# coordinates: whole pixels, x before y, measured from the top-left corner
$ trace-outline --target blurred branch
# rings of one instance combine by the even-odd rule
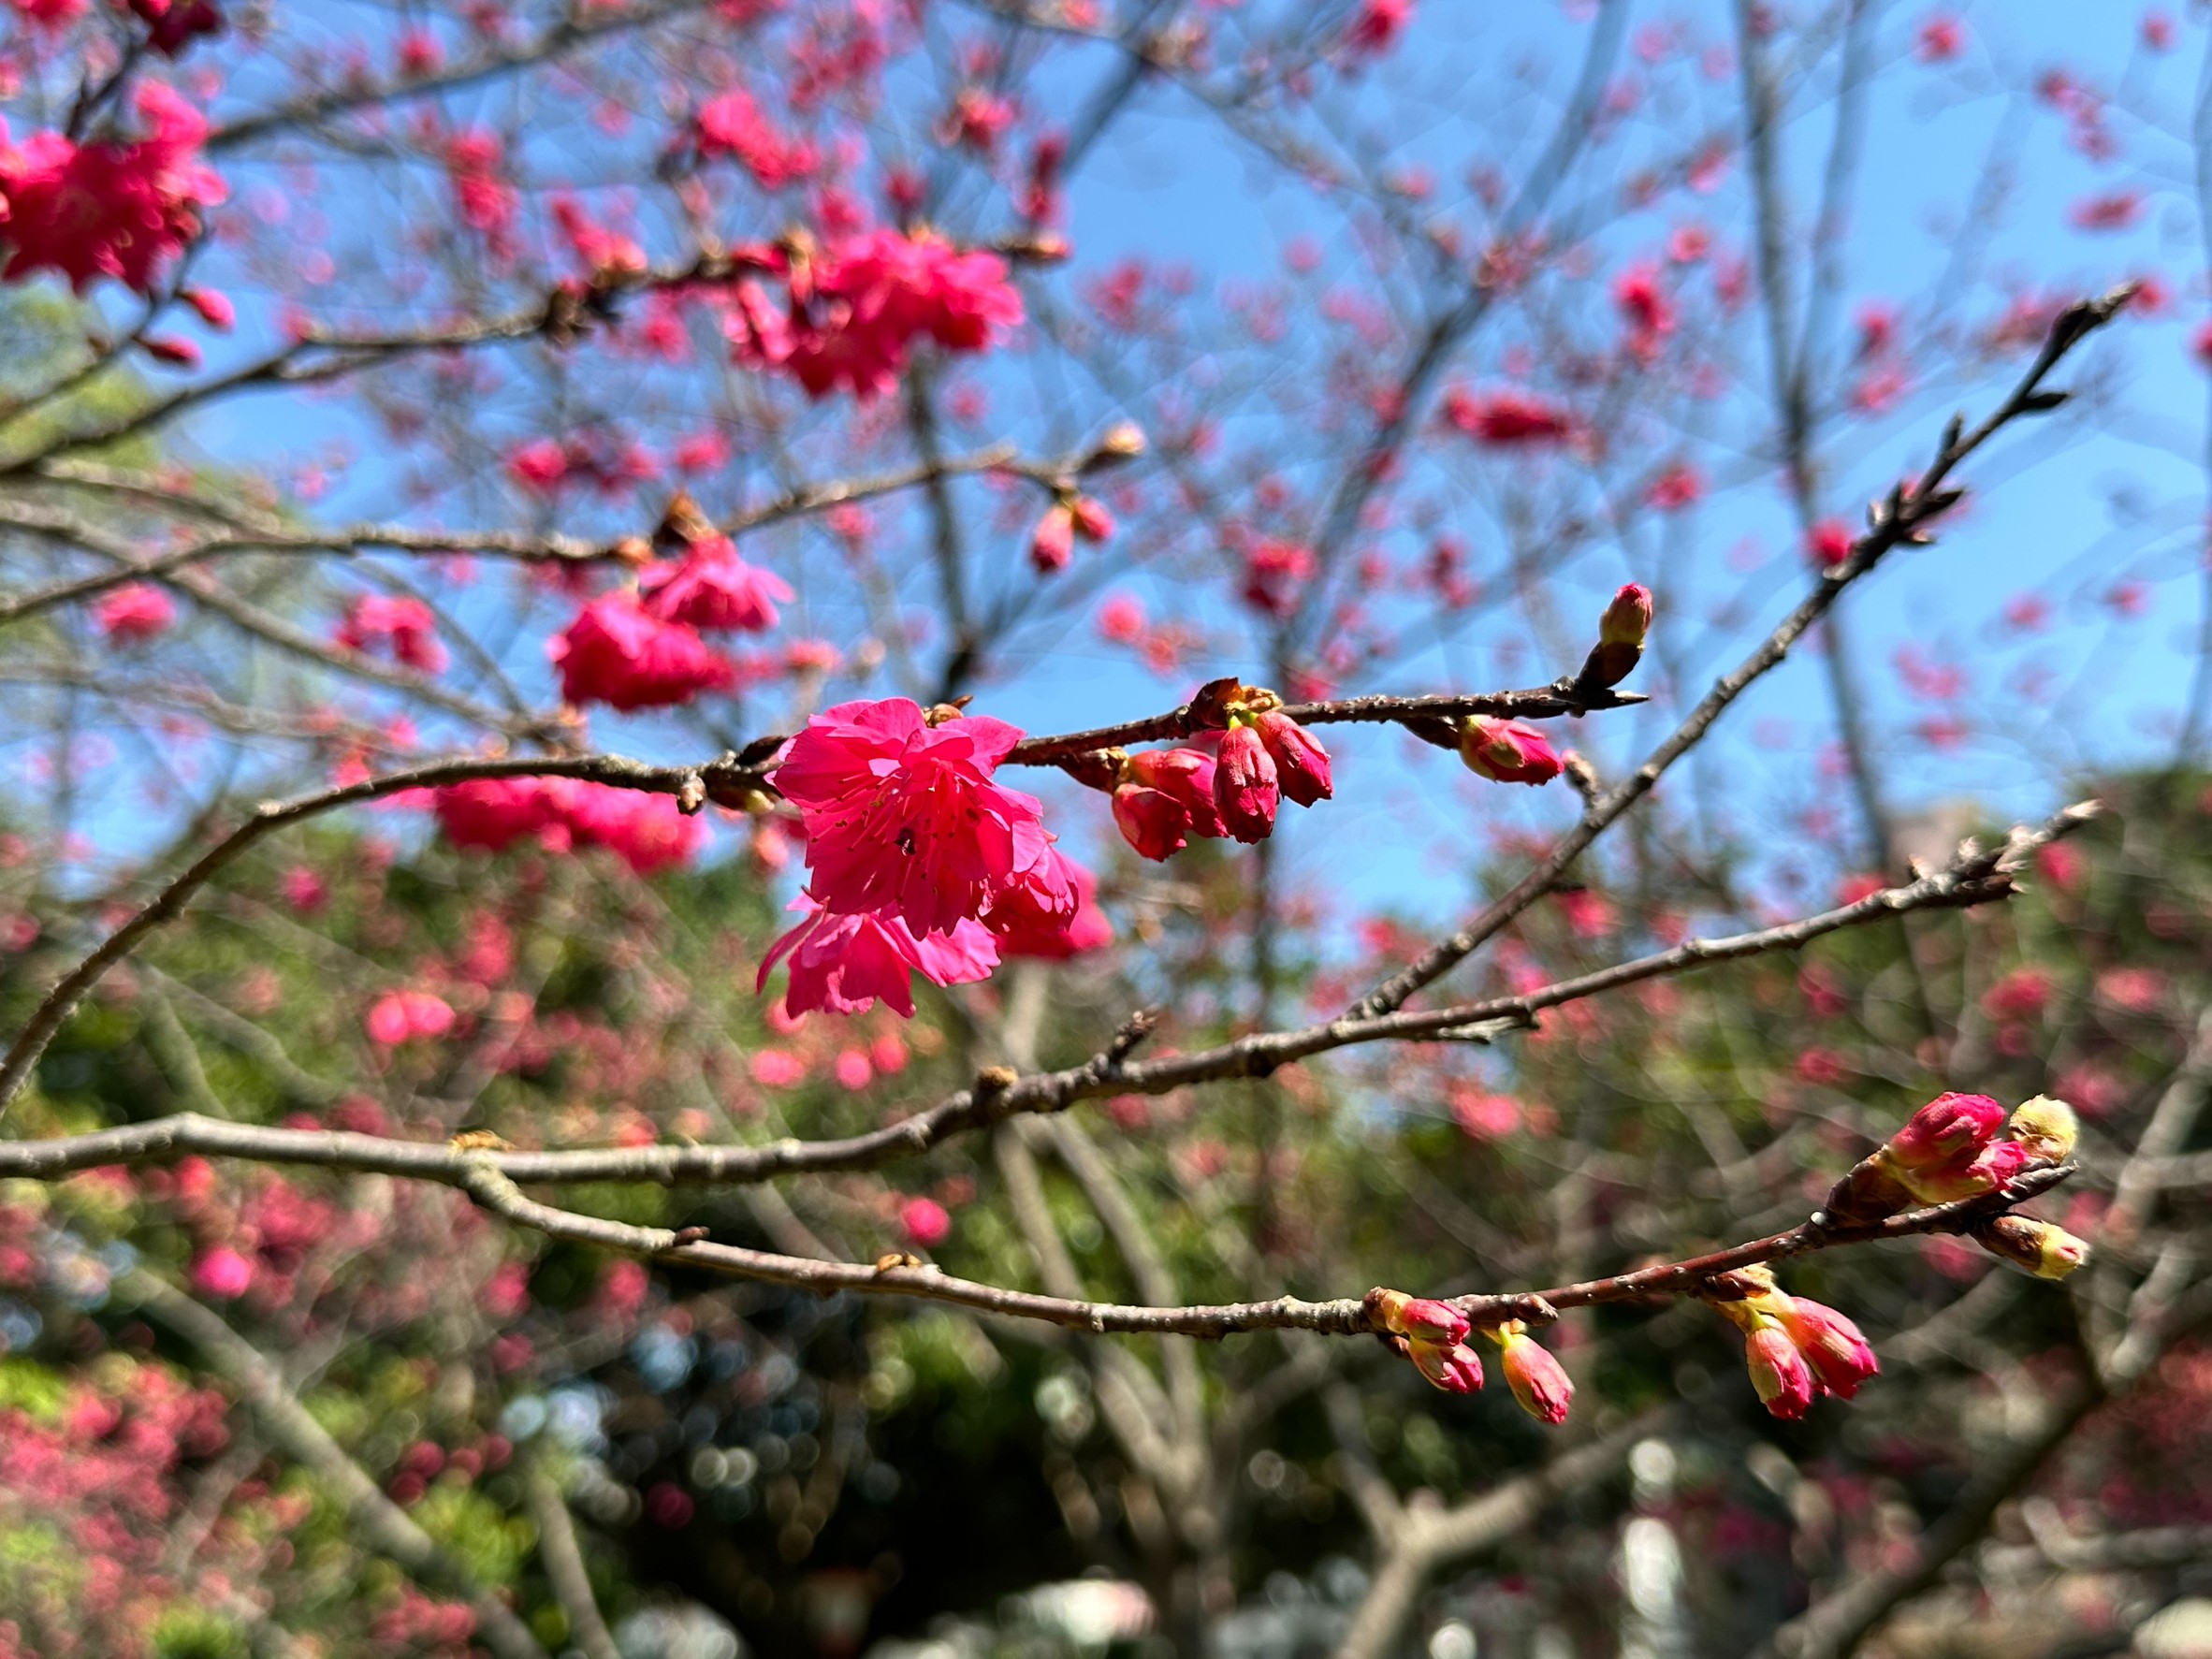
[[[598,1606],[565,1496],[540,1459],[532,1456],[525,1472],[526,1497],[538,1535],[538,1554],[556,1598],[568,1620],[570,1638],[587,1659],[621,1659]]]
[[[1777,1630],[1751,1659],[1847,1659],[1898,1608],[1935,1584],[1943,1568],[1983,1535],[2001,1505],[2026,1485],[2094,1410],[2132,1390],[2173,1344],[2212,1319],[2212,1284],[2199,1282],[2171,1299],[2161,1295],[2138,1297],[2124,1337],[2105,1355],[2085,1351],[2085,1375],[2048,1392],[2044,1419],[1994,1453],[1980,1456],[1966,1491],[1893,1564],[1858,1578]]]
[[[386,1495],[291,1392],[277,1366],[212,1311],[140,1268],[118,1281],[126,1298],[191,1344],[212,1369],[234,1386],[269,1440],[306,1468],[329,1493],[362,1541],[426,1586],[466,1599],[476,1618],[475,1635],[502,1659],[547,1659],[544,1651],[517,1614]]]
[[[240,117],[216,126],[208,136],[206,150],[216,154],[298,126],[312,125],[337,115],[377,105],[459,91],[511,72],[551,63],[579,49],[633,30],[642,29],[707,8],[709,0],[666,0],[662,4],[621,9],[589,8],[567,17],[532,41],[510,50],[483,52],[439,71],[393,81],[361,83],[306,95],[260,113]]]
[[[1730,938],[1689,939],[1670,950],[1513,997],[1245,1037],[1215,1047],[1144,1062],[1128,1058],[1133,1043],[1113,1045],[1077,1068],[1026,1075],[996,1068],[935,1107],[855,1137],[810,1142],[786,1139],[760,1146],[698,1145],[485,1154],[354,1133],[237,1125],[187,1115],[43,1141],[0,1142],[0,1173],[49,1178],[106,1163],[149,1161],[196,1152],[379,1172],[457,1184],[479,1158],[507,1180],[532,1183],[625,1181],[695,1184],[758,1182],[785,1175],[866,1169],[924,1153],[953,1136],[1025,1113],[1054,1113],[1084,1099],[1126,1093],[1160,1094],[1196,1083],[1264,1075],[1296,1059],[1368,1041],[1485,1039],[1529,1026],[1543,1010],[1695,966],[1798,948],[1826,934],[1907,910],[1973,906],[2011,895],[2017,872],[2039,849],[2088,821],[2093,806],[2067,808],[2039,829],[2016,828],[1995,849],[1966,848],[1949,868],[1800,921]],[[16,1084],[78,998],[148,930],[182,904],[182,877],[57,987],[8,1057]],[[591,763],[519,762],[418,768],[407,787],[446,780],[446,774],[514,776],[543,767],[565,776],[592,777]],[[266,835],[287,808],[274,805],[247,828]],[[624,761],[634,788],[648,768]],[[367,799],[371,784],[351,786]]]
[[[1433,1494],[1419,1494],[1390,1521],[1383,1536],[1373,1581],[1337,1648],[1334,1659],[1382,1659],[1398,1651],[1404,1624],[1430,1575],[1440,1567],[1492,1547],[1526,1530],[1550,1505],[1611,1477],[1636,1444],[1663,1428],[1672,1413],[1665,1408],[1633,1419],[1588,1445],[1558,1455],[1541,1468],[1501,1483],[1488,1492],[1448,1509],[1436,1506]]]

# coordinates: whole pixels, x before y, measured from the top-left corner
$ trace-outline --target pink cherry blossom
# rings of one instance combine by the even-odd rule
[[[994,770],[1023,736],[1021,730],[988,717],[952,718],[933,727],[910,699],[840,704],[814,717],[787,748],[771,780],[802,812],[808,837],[808,891],[827,910],[843,915],[894,912],[920,936],[950,933],[961,921],[979,917],[1000,895],[1044,861],[1050,841],[1035,798],[993,782]]]
[[[547,655],[560,670],[563,697],[574,705],[598,701],[623,711],[680,705],[705,691],[729,689],[736,679],[733,666],[710,649],[691,628],[647,614],[633,592],[618,589],[588,603],[568,628],[547,643]]]

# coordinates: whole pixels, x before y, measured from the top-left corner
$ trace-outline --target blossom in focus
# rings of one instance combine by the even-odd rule
[[[1814,1379],[1805,1358],[1780,1324],[1770,1317],[1759,1316],[1756,1323],[1745,1331],[1745,1353],[1747,1368],[1758,1398],[1771,1415],[1784,1420],[1797,1420],[1806,1414],[1815,1394]]]
[[[824,908],[838,914],[895,913],[919,936],[947,933],[963,921],[979,917],[1002,895],[1044,863],[1050,842],[1036,798],[995,783],[994,771],[1023,735],[1019,729],[987,717],[949,718],[933,726],[916,703],[897,698],[841,704],[813,717],[786,748],[771,780],[802,811],[811,879],[808,890]]]
[[[1853,1398],[1863,1380],[1879,1373],[1879,1361],[1855,1323],[1838,1311],[1815,1301],[1777,1292],[1771,1300],[1773,1314],[1822,1388],[1841,1398]]]
[[[779,619],[778,604],[789,604],[796,597],[790,586],[775,574],[744,561],[728,538],[717,535],[695,543],[681,562],[651,565],[639,575],[639,589],[644,610],[662,620],[698,629],[764,632],[775,627]]]
[[[223,201],[227,192],[220,177],[196,159],[209,127],[203,116],[179,94],[157,80],[140,81],[133,104],[148,136],[130,143],[101,139],[80,144],[57,132],[36,133],[19,149],[7,147],[0,132],[0,196],[7,208],[3,234],[11,253],[3,274],[11,281],[46,269],[63,273],[80,295],[102,275],[111,277],[141,294],[152,294],[162,269],[199,231],[202,209]]]
[[[1369,1293],[1366,1303],[1369,1317],[1388,1332],[1448,1346],[1464,1340],[1471,1325],[1465,1315],[1450,1302],[1437,1299],[1417,1298],[1397,1290],[1384,1288]]]
[[[1501,1349],[1501,1365],[1513,1394],[1523,1410],[1552,1427],[1566,1419],[1574,1394],[1573,1385],[1556,1357],[1527,1334],[1523,1321],[1509,1321],[1487,1332]]]
[[[1885,1142],[1888,1160],[1900,1170],[1929,1169],[1965,1157],[1971,1159],[1995,1137],[2006,1115],[2001,1105],[1991,1097],[1947,1092],[1926,1104]]]
[[[1463,1342],[1441,1343],[1409,1338],[1406,1343],[1407,1355],[1425,1380],[1445,1392],[1463,1395],[1481,1390],[1485,1379],[1479,1354]]]
[[[1478,775],[1496,781],[1541,785],[1559,776],[1564,764],[1545,735],[1530,726],[1479,716],[1469,716],[1463,726],[1459,749],[1463,763]]]
[[[1984,1248],[2042,1279],[2054,1281],[2065,1278],[2088,1260],[2090,1247],[2082,1240],[2055,1224],[2024,1215],[2007,1215],[1995,1217],[1974,1230],[1972,1235]]]
[[[1650,589],[1634,581],[1620,588],[1601,616],[1598,643],[1591,651],[1579,677],[1585,681],[1608,689],[1626,677],[1639,662],[1653,615],[1653,600]]]
[[[597,701],[622,711],[680,705],[703,691],[725,690],[735,682],[735,671],[689,627],[648,615],[633,592],[619,589],[589,602],[565,631],[547,642],[547,655],[560,671],[564,700],[575,705]]]
[[[1280,708],[1266,709],[1254,718],[1254,727],[1274,765],[1280,791],[1298,805],[1308,808],[1332,795],[1332,765],[1328,753],[1312,735]]]
[[[917,972],[940,986],[985,980],[998,962],[997,941],[980,924],[963,919],[947,934],[917,938],[894,910],[867,914],[833,914],[804,894],[792,908],[807,911],[805,918],[774,943],[759,968],[755,989],[764,989],[777,965],[789,957],[789,977],[784,1009],[791,1018],[820,1010],[840,1014],[863,1013],[880,998],[904,1018],[914,1014],[910,975]]]
[[[1230,836],[1244,844],[1254,844],[1272,834],[1280,793],[1276,765],[1256,727],[1240,723],[1224,734],[1215,759],[1213,788],[1215,807]]]
[[[1096,879],[1055,848],[1047,848],[1041,880],[1019,882],[997,898],[982,921],[997,939],[1000,956],[1059,960],[1107,946],[1113,939],[1113,925],[1096,901]]]
[[[2030,1157],[2055,1164],[2062,1162],[2073,1153],[2079,1132],[2079,1118],[2068,1101],[2037,1095],[2016,1108],[2007,1124],[2008,1132]]]
[[[1157,862],[1163,861],[1187,845],[1186,836],[1191,826],[1189,815],[1183,805],[1168,794],[1130,780],[1117,784],[1112,794],[1112,808],[1115,823],[1129,846],[1142,857]]]
[[[157,637],[173,625],[176,614],[174,602],[166,590],[149,582],[131,582],[109,590],[93,604],[94,622],[104,638],[119,644],[137,644]]]

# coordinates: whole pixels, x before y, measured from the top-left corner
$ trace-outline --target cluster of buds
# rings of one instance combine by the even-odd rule
[[[1114,522],[1107,508],[1096,499],[1067,487],[1055,491],[1055,502],[1041,517],[1032,532],[1028,552],[1032,564],[1041,574],[1053,574],[1066,568],[1070,561],[1077,538],[1093,545],[1106,542],[1113,533]]]
[[[1847,1224],[1876,1220],[1914,1205],[1943,1204],[2001,1191],[2028,1170],[2060,1164],[2073,1153],[2079,1124],[2071,1105],[2041,1095],[2023,1103],[2008,1116],[2000,1102],[1986,1096],[1946,1093],[1925,1105],[1882,1146],[1845,1175],[1831,1192],[1824,1208],[1833,1219]],[[2062,1278],[2088,1259],[2086,1244],[2048,1222],[2007,1214],[1971,1227],[1968,1233],[1990,1252],[2044,1278]]]
[[[1158,862],[1185,848],[1191,835],[1256,843],[1271,835],[1282,796],[1307,808],[1332,795],[1331,759],[1318,741],[1288,714],[1273,691],[1243,685],[1233,680],[1216,681],[1202,689],[1196,706],[1219,717],[1224,728],[1214,751],[1188,747],[1128,754],[1109,750],[1113,816],[1126,839],[1142,856]]]
[[[1780,1291],[1770,1269],[1762,1265],[1739,1269],[1711,1282],[1706,1299],[1743,1333],[1747,1369],[1761,1403],[1775,1417],[1792,1421],[1804,1416],[1813,1400],[1824,1393],[1852,1399],[1862,1382],[1880,1371],[1876,1356],[1855,1323],[1832,1307]]]
[[[1450,1302],[1380,1288],[1369,1292],[1365,1304],[1369,1320],[1393,1350],[1409,1361],[1428,1382],[1446,1392],[1465,1395],[1481,1390],[1485,1374],[1479,1353],[1467,1343],[1475,1329],[1466,1316]],[[1552,1426],[1564,1420],[1573,1398],[1573,1386],[1557,1359],[1529,1335],[1523,1321],[1513,1320],[1481,1330],[1500,1349],[1499,1363],[1518,1404],[1532,1416]]]

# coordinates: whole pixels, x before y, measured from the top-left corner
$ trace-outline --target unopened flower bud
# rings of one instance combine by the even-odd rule
[[[1069,505],[1073,530],[1084,540],[1091,543],[1103,543],[1113,535],[1115,527],[1113,518],[1103,503],[1089,496],[1076,496]]]
[[[1759,1399],[1770,1414],[1786,1421],[1802,1419],[1813,1399],[1814,1380],[1803,1356],[1779,1322],[1768,1317],[1745,1335],[1746,1366]]]
[[[1485,1376],[1478,1353],[1463,1343],[1442,1344],[1409,1337],[1407,1344],[1408,1356],[1426,1381],[1448,1393],[1465,1395],[1481,1390]]]
[[[1333,794],[1330,756],[1311,734],[1278,707],[1259,714],[1254,725],[1274,764],[1281,792],[1302,807],[1310,807]]]
[[[1558,776],[1563,768],[1561,760],[1543,734],[1525,725],[1472,715],[1463,721],[1459,748],[1463,764],[1479,775],[1496,781],[1540,785]]]
[[[1925,1204],[1941,1204],[1974,1197],[2005,1186],[2018,1174],[2029,1159],[2023,1145],[2013,1141],[1994,1141],[1970,1156],[1963,1155],[1944,1164],[1900,1170],[1898,1178],[1915,1199]]]
[[[1144,858],[1157,862],[1163,861],[1185,847],[1191,821],[1186,808],[1167,793],[1132,782],[1118,785],[1113,793],[1112,810],[1117,826],[1129,845]]]
[[[1114,424],[1103,434],[1094,453],[1094,461],[1125,460],[1142,456],[1148,445],[1144,431],[1135,422],[1125,420]]]
[[[1033,531],[1029,549],[1031,563],[1041,574],[1053,574],[1066,568],[1072,559],[1074,521],[1070,508],[1056,503],[1043,514]]]
[[[2012,1137],[2022,1145],[2030,1157],[2055,1163],[2063,1162],[2073,1152],[2078,1134],[2078,1117],[2069,1102],[2039,1095],[2022,1103],[2013,1113],[2008,1126]]]
[[[1632,646],[1640,648],[1646,641],[1653,614],[1653,600],[1651,590],[1642,584],[1631,582],[1620,588],[1601,618],[1599,637],[1602,644]]]
[[[1559,1361],[1527,1334],[1523,1321],[1509,1321],[1487,1332],[1501,1349],[1501,1365],[1517,1402],[1532,1416],[1554,1427],[1565,1419],[1575,1390]]]
[[[1191,832],[1207,838],[1219,838],[1229,834],[1215,801],[1215,783],[1217,768],[1215,757],[1198,749],[1180,748],[1142,751],[1129,757],[1127,780],[1168,795],[1184,808],[1189,819]]]
[[[1280,796],[1277,769],[1258,731],[1252,725],[1237,724],[1225,733],[1215,761],[1214,796],[1221,820],[1235,840],[1253,845],[1272,834]]]
[[[1384,1288],[1370,1293],[1366,1302],[1370,1317],[1390,1332],[1448,1347],[1462,1342],[1470,1331],[1468,1318],[1449,1302],[1435,1299],[1417,1298],[1399,1290]]]
[[[1828,1391],[1845,1399],[1854,1397],[1861,1382],[1879,1372],[1879,1361],[1855,1322],[1835,1309],[1804,1298],[1776,1296],[1773,1313],[1820,1385]]]
[[[1945,1093],[1924,1106],[1887,1142],[1887,1156],[1897,1169],[1907,1171],[1949,1163],[1964,1153],[1970,1157],[1989,1143],[2004,1120],[2003,1108],[1987,1096]]]
[[[1601,618],[1599,642],[1590,652],[1577,679],[1584,686],[1608,690],[1623,679],[1639,662],[1652,613],[1651,590],[1637,583],[1623,586]]]
[[[1972,1236],[1984,1248],[2044,1280],[2063,1279],[2087,1261],[2090,1251],[2087,1243],[2052,1223],[2007,1214],[1973,1230]]]

